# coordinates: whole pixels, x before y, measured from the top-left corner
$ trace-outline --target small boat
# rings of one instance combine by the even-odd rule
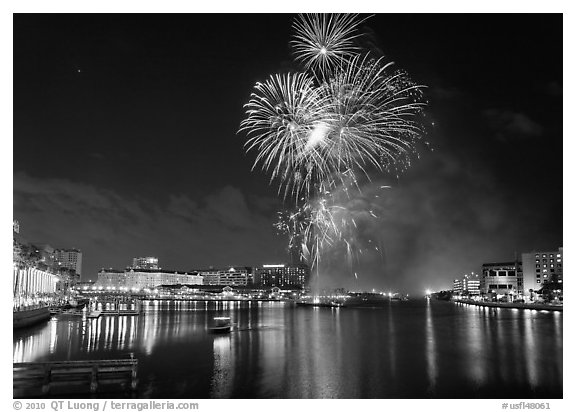
[[[230,317],[215,317],[214,320],[215,321],[215,325],[209,329],[213,333],[230,333],[231,331],[232,326],[231,319]]]

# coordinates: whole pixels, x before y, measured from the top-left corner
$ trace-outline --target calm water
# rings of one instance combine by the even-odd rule
[[[13,362],[57,360],[110,359],[134,355],[139,361],[139,397],[144,398],[514,398],[562,398],[562,313],[471,307],[445,302],[423,301],[393,302],[385,308],[371,309],[294,307],[283,303],[144,302],[141,316],[104,317],[89,320],[80,316],[62,315],[36,327],[14,332]],[[215,336],[206,331],[217,315],[231,316],[240,329],[225,336]]]

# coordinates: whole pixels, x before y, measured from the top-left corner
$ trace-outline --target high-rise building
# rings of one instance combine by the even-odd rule
[[[308,282],[310,275],[310,271],[308,266],[304,264],[267,264],[257,268],[255,275],[255,284],[260,286],[281,287],[293,287],[300,288],[305,286]]]
[[[490,263],[486,263],[482,265],[482,276],[480,280],[480,289],[482,293],[493,293],[497,295],[510,295],[514,296],[523,295],[524,288],[523,283],[523,274],[522,263],[517,261],[512,262]]]
[[[54,257],[61,267],[75,270],[76,273],[79,277],[82,273],[82,252],[77,249],[55,249],[54,252]]]
[[[541,289],[548,282],[563,283],[563,247],[559,247],[558,251],[535,251],[522,254],[522,263],[524,274],[524,283],[525,293],[528,294],[530,290],[536,291]]]
[[[136,257],[138,258],[133,258],[133,262],[131,268],[134,269],[160,269],[158,265],[158,258],[154,257]]]

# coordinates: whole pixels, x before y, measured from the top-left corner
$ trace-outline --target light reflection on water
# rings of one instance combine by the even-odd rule
[[[436,397],[541,398],[562,396],[562,313],[487,308],[432,301],[391,302],[387,307],[369,309],[296,307],[272,302],[170,302],[151,301],[143,303],[141,316],[106,316],[95,319],[77,316],[61,315],[44,324],[14,332],[13,362],[88,359],[109,359],[126,357],[132,354],[139,360],[140,397],[163,398],[269,398],[419,398]],[[211,335],[208,331],[215,316],[230,316],[238,329],[225,336]]]

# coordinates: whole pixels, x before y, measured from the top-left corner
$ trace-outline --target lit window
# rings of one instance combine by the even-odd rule
[[[539,254],[536,254],[535,257],[538,258],[539,256]]]
[[[543,269],[543,273],[547,273],[547,269]]]
[[[548,255],[552,258],[555,256],[552,254]]]
[[[561,254],[559,254],[555,255],[559,258],[561,257]]]
[[[544,264],[543,267],[546,268],[547,266],[547,264]]]
[[[542,276],[545,278],[546,278],[549,276],[546,274]]]
[[[539,280],[536,281],[537,283],[541,283],[541,281]]]
[[[557,259],[557,262],[561,262],[561,259]]]
[[[535,262],[538,263],[541,261],[538,259],[536,259]]]

